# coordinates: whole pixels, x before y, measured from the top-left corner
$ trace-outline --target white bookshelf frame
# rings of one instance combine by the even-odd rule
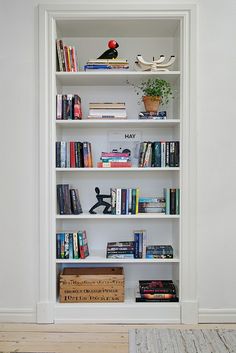
[[[55,4],[39,6],[39,152],[39,181],[39,289],[37,308],[37,323],[64,322],[130,322],[197,323],[198,307],[196,285],[197,278],[196,273],[196,158],[196,55],[196,24],[197,10],[194,4],[157,4],[153,2],[143,4],[125,3],[125,9],[117,3],[109,4],[94,2],[87,3],[83,2],[77,5],[59,5]],[[52,104],[55,93],[55,79],[68,80],[71,73],[59,73],[55,75],[52,66],[52,56],[56,54],[52,46],[55,21],[59,19],[77,19],[110,18],[168,18],[181,20],[182,30],[182,45],[181,89],[184,98],[181,105],[181,141],[184,141],[181,171],[181,196],[181,241],[180,245],[181,259],[180,272],[181,284],[181,303],[138,303],[138,306],[128,300],[124,303],[87,304],[60,304],[55,301],[56,274],[55,269],[54,219],[55,209],[51,206],[55,197],[55,182],[53,178],[55,174],[55,166],[50,158],[51,142],[55,132],[50,119],[51,115],[56,113]],[[125,121],[132,126],[161,123],[161,124],[180,124],[179,120],[156,122],[134,121]],[[57,124],[96,124],[96,127],[103,124],[110,124],[110,122],[82,122],[57,122]],[[83,77],[85,84],[94,73],[81,73],[75,73],[75,84],[78,77]],[[124,121],[111,123],[123,125]],[[181,73],[173,72],[173,78]],[[83,170],[76,170],[68,172],[79,172]],[[171,261],[180,262],[178,258]],[[150,170],[142,170],[142,172],[150,172]],[[144,73],[134,73],[139,76]],[[97,263],[106,261],[100,259]],[[100,80],[99,73],[96,80]],[[98,172],[97,167],[94,171]]]

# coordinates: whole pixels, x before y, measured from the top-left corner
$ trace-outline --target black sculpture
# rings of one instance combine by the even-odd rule
[[[111,48],[107,50],[99,57],[96,59],[113,59],[117,58],[118,54],[117,50],[115,49],[119,47],[119,44],[114,40],[110,40],[108,43],[108,47]]]
[[[111,214],[111,210],[108,209],[111,207],[111,206],[112,205],[102,199],[107,198],[111,198],[111,195],[100,194],[100,190],[97,186],[95,189],[96,195],[97,193],[96,197],[98,201],[89,211],[89,213],[94,214],[96,214],[96,212],[94,212],[95,209],[101,206],[105,206],[104,211],[103,209],[103,214]]]

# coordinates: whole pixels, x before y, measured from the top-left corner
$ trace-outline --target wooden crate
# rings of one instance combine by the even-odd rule
[[[92,302],[124,302],[124,272],[122,267],[108,268],[104,267],[102,268],[65,268],[60,275],[60,294],[59,299],[61,303]]]

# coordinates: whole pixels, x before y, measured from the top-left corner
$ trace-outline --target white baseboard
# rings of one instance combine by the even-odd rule
[[[236,323],[236,309],[199,309],[199,320],[198,318],[199,323]]]
[[[36,321],[36,311],[31,308],[0,308],[0,322],[13,323],[35,323]]]
[[[197,324],[198,322],[198,302],[193,300],[192,301],[188,300],[184,301],[182,301],[181,306],[181,322],[184,324]]]

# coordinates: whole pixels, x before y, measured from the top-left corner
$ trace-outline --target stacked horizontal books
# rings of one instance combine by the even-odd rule
[[[127,119],[127,115],[125,103],[123,102],[112,103],[112,102],[108,103],[104,102],[105,103],[89,103],[89,112],[88,119]]]
[[[110,168],[131,167],[132,165],[132,163],[130,161],[130,155],[129,153],[109,152],[103,152],[102,151],[100,159],[102,161],[97,163],[97,167],[102,168]]]
[[[147,119],[154,120],[165,120],[167,119],[167,115],[166,111],[154,112],[150,112],[142,111],[141,113],[140,111],[138,118],[144,120],[149,120]]]
[[[89,142],[76,142],[72,141],[68,142],[62,141],[58,141],[60,142],[56,142],[56,167],[59,168],[88,168],[93,167],[92,150],[91,143]]]
[[[158,141],[152,142],[148,141],[140,142],[139,159],[139,167],[179,167],[179,156],[180,152],[179,147],[179,141]]]
[[[139,282],[139,286],[136,295],[136,302],[178,302],[178,299],[176,289],[174,284],[172,280],[140,280]]]
[[[178,188],[164,188],[164,195],[166,203],[166,214],[174,215],[178,215],[180,212],[180,189]]]
[[[134,258],[134,242],[132,241],[121,241],[119,242],[108,242],[107,245],[107,249],[106,256],[107,258],[118,259],[127,259]]]
[[[65,232],[57,233],[56,236],[56,251],[57,259],[85,259],[89,254],[88,242],[86,232],[85,230],[76,232],[73,233],[69,232]]]
[[[164,197],[140,197],[139,200],[139,213],[165,213],[166,209],[166,202]]]
[[[59,120],[81,120],[82,118],[81,98],[76,94],[57,94],[56,99],[56,119]]]
[[[134,189],[128,188],[129,189],[115,188],[111,188],[110,192],[111,194],[111,214],[116,215],[129,215],[138,214],[139,196],[139,190],[138,188]]]
[[[59,71],[74,72],[75,72],[79,71],[78,67],[78,63],[76,51],[74,46],[71,46],[63,45],[63,41],[61,39],[57,39],[56,41],[57,55],[58,65]]]
[[[60,215],[80,214],[82,213],[82,209],[80,201],[79,194],[78,190],[74,188],[70,189],[69,184],[58,184],[57,187],[57,201],[58,211]]]
[[[129,69],[129,64],[127,60],[125,59],[121,59],[117,58],[119,59],[90,59],[84,67],[84,71],[97,70],[125,70]]]
[[[168,259],[173,258],[173,247],[170,245],[147,245],[146,248],[146,258],[153,259]]]

